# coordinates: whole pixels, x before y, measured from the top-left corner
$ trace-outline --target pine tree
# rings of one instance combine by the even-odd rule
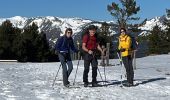
[[[140,7],[138,5],[137,7],[136,0],[119,0],[121,4],[121,6],[117,3],[113,2],[112,4],[107,6],[107,9],[111,14],[117,21],[119,28],[121,27],[128,28],[128,22],[131,21],[139,20],[139,17],[134,17],[134,15],[135,15],[140,11]]]
[[[37,48],[36,43],[36,39],[38,36],[38,32],[39,34],[38,30],[38,26],[34,23],[32,25],[27,27],[27,28],[24,29],[24,31],[21,36],[21,41],[19,45],[19,49],[17,55],[18,53],[19,61],[25,61],[23,62],[28,61],[34,62],[35,60],[36,62],[36,56],[38,51]]]
[[[167,16],[168,17],[170,18],[170,9],[168,9],[166,10]]]
[[[164,31],[162,31],[160,27],[156,25],[151,32],[151,34],[149,36],[149,53],[152,54],[160,54],[167,53],[167,43],[165,39],[166,39],[166,35]]]
[[[18,28],[15,27],[14,30],[15,34],[14,37],[15,35],[12,45],[12,51],[15,55],[15,59],[18,59],[17,53],[18,49],[18,45],[19,45],[21,41],[20,42],[21,38],[21,32],[22,30]]]
[[[17,52],[19,61],[24,62],[28,61],[33,62],[41,62],[48,61],[49,56],[53,56],[49,54],[53,54],[50,51],[49,44],[47,40],[46,35],[44,32],[39,33],[38,28],[38,27],[34,22],[32,25],[27,27],[27,28],[24,29],[24,32],[17,38],[21,41],[16,41],[17,44],[18,42],[17,48],[18,48]]]
[[[106,48],[106,43],[111,43],[111,39],[110,30],[109,32],[110,25],[105,22],[103,22],[101,27],[100,28],[100,32],[98,33],[98,37],[100,41],[99,40],[100,44],[100,45],[104,45]]]
[[[162,28],[157,25],[155,26],[151,32],[151,34],[149,36],[149,52],[152,54],[168,54],[166,53],[170,52],[170,20],[169,20],[165,18],[164,20],[164,24],[166,27],[166,29],[165,30],[161,30],[161,29]],[[167,18],[170,13],[170,10],[167,10]]]
[[[50,53],[49,46],[46,36],[47,35],[43,32],[42,31],[36,39],[36,47],[38,47],[37,50],[38,50],[36,58],[37,58],[37,61],[44,61],[42,62],[47,61],[48,61],[48,57]]]
[[[13,42],[17,34],[17,31],[16,33],[15,29],[10,21],[6,20],[8,21],[3,22],[1,26],[0,27],[0,59],[15,59],[15,53],[13,51],[13,47],[16,45],[13,45]]]
[[[56,57],[57,60],[57,58],[54,52],[51,50],[50,49],[48,41],[44,32],[39,33],[38,28],[38,26],[34,23],[31,25],[22,30],[18,28],[14,27],[13,26],[11,22],[7,20],[8,21],[3,22],[1,26],[0,27],[0,59],[17,59],[18,61],[25,62],[29,61],[34,62],[36,61],[41,62],[48,61],[49,57],[49,56],[53,59],[52,57]]]
[[[98,33],[99,37],[98,35],[100,42],[99,40],[100,46],[105,46],[106,49],[107,47],[107,43],[110,43],[110,48],[114,48],[115,47],[112,47],[116,45],[113,45],[112,40],[113,42],[113,36],[111,36],[111,34],[110,29],[111,25],[105,22],[103,22],[101,27],[100,28],[99,35]],[[113,53],[115,51],[112,49],[110,49],[110,53]],[[114,55],[111,55],[108,57],[113,58],[114,58]],[[99,54],[100,56],[100,51]]]
[[[167,26],[165,30],[166,35],[166,39],[165,39],[167,42],[168,46],[167,47],[169,53],[170,51],[170,20],[166,19],[165,18],[164,25],[166,25]],[[168,8],[167,10],[167,17],[169,17],[170,19],[170,10]]]

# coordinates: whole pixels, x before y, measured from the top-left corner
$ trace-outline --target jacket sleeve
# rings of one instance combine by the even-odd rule
[[[88,35],[84,35],[82,41],[82,43],[87,43],[88,39]]]
[[[75,47],[74,44],[73,39],[71,39],[70,46],[71,50],[75,52],[79,52],[78,51]]]
[[[60,47],[61,47],[63,40],[61,36],[57,41],[55,47],[55,49],[59,52],[60,51]]]

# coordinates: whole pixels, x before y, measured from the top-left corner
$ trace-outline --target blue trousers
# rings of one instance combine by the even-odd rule
[[[69,84],[69,83],[68,79],[73,69],[73,66],[70,55],[69,53],[66,53],[62,54],[64,53],[59,53],[59,59],[62,65],[62,69],[63,79],[63,84],[65,85]]]

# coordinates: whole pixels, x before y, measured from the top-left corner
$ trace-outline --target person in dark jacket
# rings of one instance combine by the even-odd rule
[[[70,54],[70,50],[72,50],[74,52],[78,52],[78,51],[75,47],[73,42],[72,33],[73,33],[71,28],[67,28],[65,32],[65,35],[59,38],[56,44],[56,48],[58,52],[59,59],[62,65],[63,73],[63,85],[67,87],[69,87],[70,83],[68,80],[69,77],[73,69],[73,66]]]

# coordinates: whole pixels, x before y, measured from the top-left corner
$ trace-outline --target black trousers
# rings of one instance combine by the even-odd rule
[[[90,63],[92,66],[92,83],[96,83],[97,81],[96,76],[97,78],[97,71],[98,65],[97,58],[92,55],[91,55],[87,53],[85,53],[84,58],[84,67],[83,80],[84,83],[88,83],[88,75],[90,67]]]
[[[129,56],[123,57],[122,58],[126,71],[127,79],[128,83],[133,84],[134,74],[134,73],[132,62],[132,58],[130,54]]]

